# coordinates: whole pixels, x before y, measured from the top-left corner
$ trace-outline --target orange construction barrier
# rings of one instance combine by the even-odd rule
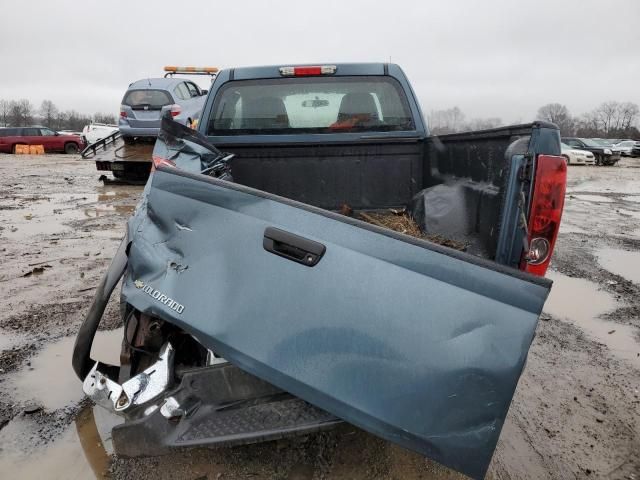
[[[30,145],[29,148],[29,154],[34,155],[40,155],[45,153],[43,145]]]
[[[25,145],[19,144],[17,145],[15,145],[15,153],[18,154],[29,154],[29,145]]]

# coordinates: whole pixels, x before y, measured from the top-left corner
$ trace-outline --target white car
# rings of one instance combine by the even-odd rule
[[[87,144],[91,144],[108,136],[117,131],[119,126],[115,125],[96,123],[92,123],[83,127],[82,136],[86,139]]]
[[[594,154],[588,151],[584,150],[575,149],[563,143],[561,145],[561,152],[562,156],[566,159],[568,166],[569,164],[584,165],[595,165],[595,159]]]

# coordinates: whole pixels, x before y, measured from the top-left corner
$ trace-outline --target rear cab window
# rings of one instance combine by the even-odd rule
[[[134,110],[160,110],[164,106],[174,104],[173,100],[167,91],[156,89],[137,89],[127,91],[122,101],[122,104],[130,107]]]
[[[337,77],[321,77],[266,79],[231,81],[222,86],[216,97],[207,128],[207,135],[214,136],[247,135],[300,134],[370,132],[393,132],[415,130],[415,125],[408,101],[400,84],[394,78],[387,76],[341,76]]]

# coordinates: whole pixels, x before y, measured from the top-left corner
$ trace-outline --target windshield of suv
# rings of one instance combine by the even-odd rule
[[[602,145],[591,139],[584,139],[584,138],[580,140],[587,146],[592,147],[601,147]]]
[[[243,81],[233,81],[222,87],[218,94],[210,117],[207,131],[207,135],[286,134],[313,133],[378,132],[414,130],[414,124],[408,102],[400,85],[393,78],[368,76],[364,77],[329,77],[264,79]]]
[[[169,105],[173,103],[171,96],[165,90],[142,89],[137,90],[129,90],[125,95],[122,101],[122,105],[130,106],[133,110],[142,109],[159,110],[165,105]]]

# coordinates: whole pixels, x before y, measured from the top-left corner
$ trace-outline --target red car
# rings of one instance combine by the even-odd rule
[[[61,134],[55,131],[45,127],[11,127],[9,128],[0,128],[0,152],[9,153],[15,153],[15,149],[16,145],[43,145],[45,152],[63,152],[69,154],[73,154],[77,153],[86,146],[85,142],[80,136]]]

